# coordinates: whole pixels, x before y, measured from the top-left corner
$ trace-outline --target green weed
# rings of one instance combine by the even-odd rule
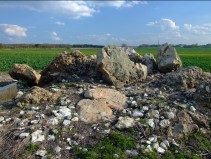
[[[130,137],[123,135],[119,133],[113,132],[115,133],[111,133],[108,137],[106,137],[98,144],[94,147],[89,148],[89,150],[88,152],[84,152],[78,148],[75,149],[75,158],[80,159],[111,159],[115,158],[114,154],[116,154],[120,157],[118,158],[125,159],[126,157],[125,150],[135,148],[135,143]]]
[[[29,144],[24,151],[24,155],[28,156],[34,153],[39,149],[38,145],[34,144]]]

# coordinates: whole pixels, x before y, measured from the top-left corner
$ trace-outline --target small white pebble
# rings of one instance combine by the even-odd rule
[[[72,121],[66,119],[63,121],[63,125],[66,126],[70,124],[71,122]]]
[[[0,116],[0,122],[4,121],[4,117],[2,116]]]
[[[196,108],[192,106],[190,106],[190,110],[191,112],[195,112],[196,110]]]
[[[55,136],[53,135],[48,135],[47,140],[50,141],[54,141],[55,140]]]
[[[75,122],[79,120],[79,118],[78,117],[74,117],[70,120],[74,122]]]
[[[40,123],[39,122],[39,120],[33,120],[29,123],[34,124]]]
[[[5,119],[5,122],[9,122],[13,119],[12,118],[9,118]]]
[[[20,112],[20,115],[23,115],[25,113],[22,109]]]
[[[25,133],[22,133],[18,136],[22,139],[25,138],[29,136],[29,133],[23,132]]]
[[[61,147],[57,146],[55,149],[55,150],[57,154],[60,153],[61,149]]]
[[[157,152],[163,154],[165,153],[165,149],[161,148],[163,147],[158,147]]]

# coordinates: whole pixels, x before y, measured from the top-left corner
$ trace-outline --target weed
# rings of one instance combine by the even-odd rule
[[[75,149],[75,158],[82,159],[110,159],[114,158],[114,154],[116,154],[120,157],[118,158],[125,159],[126,157],[125,150],[135,148],[135,142],[129,137],[125,135],[123,135],[119,133],[114,132],[109,135],[109,136],[104,138],[101,142],[94,147],[89,148],[89,150],[88,152],[84,152],[78,148]]]
[[[211,152],[211,142],[210,133],[206,134],[200,133],[202,132],[198,132],[196,133],[190,134],[187,142],[192,146],[199,151],[204,152]]]
[[[24,155],[29,156],[31,154],[35,153],[38,149],[39,148],[38,145],[34,144],[29,144],[24,151]]]
[[[61,127],[59,128],[58,128],[56,133],[55,134],[55,138],[57,139],[61,136],[63,131]]]

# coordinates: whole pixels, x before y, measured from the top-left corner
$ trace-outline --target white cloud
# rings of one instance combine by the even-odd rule
[[[103,7],[110,7],[121,8],[132,7],[139,4],[147,4],[147,1],[134,1],[130,0],[132,1],[117,0],[112,0],[114,1],[97,1],[91,2],[94,6]]]
[[[56,32],[52,32],[51,35],[54,36],[58,36]]]
[[[157,24],[159,22],[156,21],[152,22],[154,21],[148,23],[145,25],[149,26],[153,26]]]
[[[162,20],[162,25],[165,27],[167,27],[173,30],[175,30],[179,29],[179,25],[178,27],[175,22],[173,20],[164,18]]]
[[[104,35],[108,36],[112,36],[111,35],[110,33],[108,33]]]
[[[2,29],[5,34],[10,36],[21,37],[26,37],[27,35],[27,28],[16,25],[4,24],[0,24],[0,29]]]
[[[89,17],[100,10],[101,8],[106,7],[123,8],[128,7],[132,7],[139,4],[147,4],[147,2],[145,1],[122,1],[116,0],[114,1],[24,1],[20,2],[14,1],[2,1],[0,7],[14,8],[18,7],[23,8],[34,11],[41,12],[49,12],[53,13],[62,14],[74,19],[78,19],[82,17]]]
[[[55,31],[54,31],[50,33],[50,36],[52,40],[57,41],[61,41],[62,40]]]
[[[176,37],[182,37],[181,33],[178,31],[176,31],[175,34]]]
[[[195,34],[200,35],[202,35],[211,34],[211,24],[207,24],[197,25],[188,24],[184,24],[184,28],[188,31]]]
[[[164,41],[173,42],[171,43],[176,43],[178,40],[178,38],[180,42],[182,40],[186,37],[183,36],[185,35],[181,33],[181,29],[180,28],[173,20],[167,18],[163,18],[157,21],[152,21],[146,24],[147,26],[152,27],[156,27],[160,29],[160,31],[156,31],[158,32],[153,35],[153,36],[160,40],[162,39]]]
[[[78,19],[82,17],[89,17],[93,15],[96,11],[94,8],[90,7],[89,3],[84,1],[58,1],[60,2],[53,1],[57,4],[55,5],[53,5],[54,11],[55,9],[58,13],[62,13],[71,17],[71,18]]]
[[[58,24],[56,25],[60,25],[64,26],[66,24],[63,22],[58,21],[54,23]]]
[[[134,41],[128,38],[120,37],[118,37],[109,33],[105,33],[107,34],[99,34],[85,35],[76,37],[80,40],[83,40],[85,44],[86,43],[91,43],[104,44],[102,45],[106,44],[110,44],[121,45],[123,43],[127,43],[125,44],[131,45],[135,42]]]
[[[175,22],[173,20],[165,18],[163,18],[159,21],[152,21],[146,24],[148,26],[157,26],[161,28],[163,30],[178,30],[179,29],[179,25],[178,27]]]

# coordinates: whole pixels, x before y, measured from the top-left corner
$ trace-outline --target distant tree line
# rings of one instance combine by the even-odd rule
[[[66,44],[1,44],[0,42],[0,48],[11,48],[9,49],[23,48],[27,49],[28,48],[63,48],[67,49],[74,48],[101,48],[105,46],[100,45],[84,44],[72,44],[74,45]]]
[[[105,46],[101,45],[85,44],[4,44],[0,43],[0,49],[3,48],[14,49],[23,48],[27,49],[28,48],[62,48],[68,49],[75,48],[101,48]],[[203,48],[210,48],[211,46],[211,44],[202,45],[194,44],[189,45],[183,44],[179,44],[175,45],[171,45],[175,47],[192,48],[200,47]],[[161,45],[157,44],[142,44],[137,47],[143,48],[150,47],[158,47]],[[124,47],[127,47],[127,44],[123,44],[120,46]]]
[[[204,48],[210,48],[211,46],[211,44],[202,45],[194,44],[186,45],[188,44],[179,44],[173,45],[173,44],[171,45],[175,47],[190,48],[197,48],[195,47]],[[161,45],[155,44],[150,44],[152,45],[148,44],[140,44],[142,45],[137,46],[141,48],[152,47],[158,47]]]

